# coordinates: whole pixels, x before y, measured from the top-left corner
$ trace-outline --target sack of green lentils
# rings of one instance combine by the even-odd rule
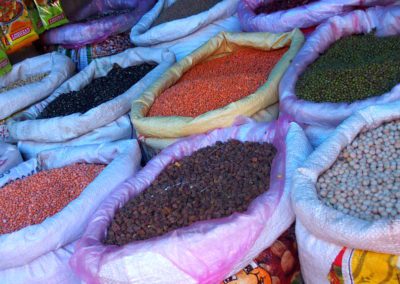
[[[64,83],[45,100],[33,106],[8,122],[7,126],[12,138],[21,141],[31,141],[44,143],[65,142],[86,134],[115,121],[129,112],[132,101],[136,98],[164,73],[175,61],[174,54],[164,49],[134,48],[113,56],[96,59],[86,68]]]
[[[21,163],[23,162],[21,155],[17,147],[13,145],[0,142],[0,174],[1,174]]]
[[[180,61],[173,66],[132,104],[131,117],[139,139],[161,148],[165,148],[171,141],[190,135],[204,133],[215,128],[231,126],[237,116],[252,116],[265,109],[274,105],[278,102],[278,86],[280,79],[304,41],[303,35],[298,29],[289,33],[281,34],[255,33],[221,33]],[[242,82],[235,85],[231,82]],[[266,115],[266,119],[274,117]]]
[[[378,7],[370,8],[364,11],[358,10],[347,14],[334,17],[322,24],[313,32],[295,58],[282,78],[279,88],[280,110],[294,117],[295,121],[316,127],[333,128],[355,112],[368,106],[386,103],[400,99],[400,59],[398,51],[400,47],[400,5],[390,7]]]
[[[294,175],[292,186],[292,202],[296,217],[296,232],[303,277],[306,283],[373,283],[398,283],[400,272],[400,178],[399,174],[400,162],[400,102],[395,102],[369,107],[358,112],[339,125],[332,135],[316,149]]]
[[[108,200],[103,203],[92,219],[84,235],[78,243],[70,263],[76,273],[86,282],[151,283],[216,283],[239,271],[279,237],[294,221],[291,209],[289,188],[292,174],[310,152],[311,148],[301,128],[296,123],[290,124],[283,119],[270,123],[252,123],[221,129],[184,139],[165,149],[145,166],[138,174],[122,184]]]
[[[118,142],[65,148],[41,152],[37,157],[21,164],[0,176],[0,207],[2,211],[2,225],[0,229],[0,278],[2,283],[13,284],[36,283],[71,283],[59,280],[73,276],[68,266],[68,260],[71,254],[71,249],[68,245],[80,238],[90,218],[100,204],[117,186],[136,173],[140,166],[141,156],[139,146],[136,140],[127,140]]]
[[[236,13],[236,10],[239,0],[206,0],[202,1],[192,0],[159,0],[153,8],[141,18],[141,20],[132,27],[131,34],[131,41],[138,46],[150,46],[164,42],[168,42],[185,37],[214,22],[231,16]]]
[[[50,53],[27,59],[13,66],[11,72],[0,78],[0,140],[5,141],[10,141],[9,134],[7,128],[4,124],[11,116],[24,109],[46,98],[66,80],[72,76],[75,70],[75,66],[68,57],[55,53]]]

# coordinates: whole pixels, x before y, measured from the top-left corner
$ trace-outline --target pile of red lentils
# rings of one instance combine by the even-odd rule
[[[182,76],[178,82],[166,90],[156,99],[147,116],[178,116],[195,117],[212,110],[218,109],[249,95],[253,93],[267,81],[270,72],[288,49],[286,48],[270,51],[266,51],[250,48],[241,48],[234,52],[222,57],[200,63],[196,65]]]
[[[59,212],[73,200],[77,198],[81,193],[96,177],[104,169],[105,165],[91,164],[74,164],[66,167],[43,171],[20,180],[15,181],[7,185],[0,189],[0,234],[5,234],[13,232],[23,228],[27,226],[41,223],[47,218]]]

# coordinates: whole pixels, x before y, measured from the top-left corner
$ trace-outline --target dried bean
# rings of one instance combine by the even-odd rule
[[[226,56],[218,58],[195,65],[194,67],[183,75],[177,83],[166,90],[156,99],[147,116],[182,116],[195,117],[211,110],[218,109],[249,95],[256,91],[261,85],[265,83],[266,79],[273,68],[287,50],[286,48],[268,52],[250,48],[243,48]]]
[[[277,1],[272,1],[267,4],[264,4],[257,8],[255,12],[258,14],[264,13],[267,14],[273,13],[278,11],[282,11],[292,9],[297,7],[306,5],[316,1],[318,0],[275,0]]]
[[[42,80],[50,73],[48,72],[46,73],[40,74],[32,76],[24,80],[18,80],[4,87],[0,88],[0,94],[7,91],[29,84],[37,82]]]
[[[124,93],[154,68],[154,65],[144,64],[123,68],[116,64],[115,63],[113,68],[106,76],[94,79],[93,81],[78,91],[73,91],[69,93],[62,94],[49,104],[37,118],[42,119],[68,115],[76,113],[83,113]]]
[[[400,218],[400,142],[400,119],[389,123],[386,123],[375,129],[360,133],[356,139],[341,152],[336,162],[324,173],[319,178],[317,182],[317,191],[320,198],[326,205],[353,216],[370,221],[382,218]]]
[[[105,165],[87,164],[75,164],[66,167],[43,171],[23,179],[14,181],[0,189],[0,235],[14,232],[27,226],[41,223],[47,218],[59,212],[73,200],[77,198],[86,186],[104,169]]]
[[[116,214],[109,228],[105,243],[110,244],[122,245],[137,240],[142,240],[159,236],[182,227],[188,226],[196,222],[229,216],[235,212],[244,212],[253,199],[268,190],[271,166],[276,150],[271,144],[250,142],[240,142],[236,140],[231,140],[225,143],[218,142],[213,146],[202,148],[191,155],[173,163],[166,167],[148,188],[128,202]]]

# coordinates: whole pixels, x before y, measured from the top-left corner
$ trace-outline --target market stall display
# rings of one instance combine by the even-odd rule
[[[268,32],[275,33],[286,32],[296,28],[309,28],[320,24],[332,17],[351,11],[358,7],[370,7],[378,5],[382,6],[387,5],[395,4],[397,0],[343,0],[339,1],[335,0],[289,0],[285,1],[279,0],[240,0],[238,7],[238,14],[241,25],[244,31],[251,32]]]
[[[19,141],[31,141],[44,143],[65,142],[80,137],[115,121],[129,112],[132,101],[136,98],[155,81],[173,64],[175,59],[174,55],[166,50],[162,49],[134,48],[113,56],[101,58],[94,61],[87,67],[62,85],[46,100],[30,108],[8,123],[8,127],[11,137]],[[145,63],[158,65],[151,71],[149,69],[137,72],[136,76],[131,78],[127,77],[125,81],[118,77],[111,78],[107,76],[116,64],[129,71],[135,72]],[[43,112],[52,109],[52,118],[37,119],[43,117]],[[63,113],[66,109],[69,113]]]
[[[397,52],[392,52],[399,43],[400,25],[400,6],[371,8],[364,11],[358,10],[345,15],[333,17],[325,23],[320,25],[308,39],[291,64],[281,80],[279,89],[280,101],[280,110],[293,116],[296,121],[314,126],[333,128],[356,111],[369,106],[394,101],[400,98],[400,89],[396,64],[391,64],[399,60]],[[322,99],[310,85],[311,80],[317,86],[322,86],[319,94],[325,94]],[[367,35],[355,37],[354,35],[371,33],[375,36],[388,38],[368,40],[372,35]],[[331,96],[325,92],[336,89],[346,92],[339,94],[335,90],[335,96]],[[342,46],[348,47],[346,51],[341,50]],[[324,78],[328,82],[319,82]],[[333,59],[338,52],[337,60]],[[347,82],[341,83],[345,77]],[[379,70],[385,70],[383,75]]]
[[[296,230],[303,276],[306,283],[337,283],[351,278],[354,283],[359,283],[367,275],[372,283],[397,281],[400,270],[398,263],[400,256],[400,219],[399,164],[399,151],[398,138],[399,134],[400,104],[396,102],[371,107],[361,110],[343,122],[310,156],[294,175],[292,191],[292,202],[297,217]]]
[[[127,281],[140,282],[144,280],[154,283],[217,283],[241,269],[249,263],[261,252],[272,244],[293,222],[288,190],[292,173],[308,154],[311,149],[301,129],[295,123],[290,126],[285,119],[270,123],[250,123],[229,128],[215,130],[209,133],[185,139],[165,149],[145,166],[138,174],[119,187],[109,199],[103,203],[89,225],[83,237],[78,243],[71,261],[72,268],[85,281],[104,281],[105,279],[122,282]],[[164,170],[181,166],[185,168],[185,164],[201,153],[206,153],[214,147],[218,147],[230,156],[229,147],[243,147],[242,142],[252,147],[270,148],[263,143],[273,144],[277,151],[268,175],[257,170],[265,166],[258,163],[264,159],[261,154],[250,153],[243,164],[249,167],[260,176],[255,179],[247,180],[245,172],[235,177],[240,185],[244,183],[242,198],[243,204],[250,204],[244,213],[236,213],[224,218],[211,208],[204,211],[205,216],[210,215],[212,220],[197,222],[189,226],[175,230],[156,238],[130,242],[123,246],[107,246],[102,243],[108,237],[105,233],[119,210],[132,199],[140,198],[145,192],[158,184]],[[212,179],[215,185],[223,186],[221,196],[214,196],[209,200],[209,204],[219,204],[218,199],[224,199],[235,186],[235,181],[228,186],[229,179],[216,173]],[[231,174],[243,165],[234,166],[222,156],[213,158],[213,163],[223,171],[227,171],[232,168]],[[245,194],[249,189],[261,185],[260,179],[267,179],[270,174],[269,186],[263,185],[258,197],[251,202],[252,196]],[[177,218],[178,226],[194,218],[188,214],[184,220],[171,213],[170,218]],[[135,226],[135,219],[130,220],[131,235],[137,233],[141,234],[140,227]],[[173,190],[181,192],[180,187],[190,191],[190,184],[178,183]],[[198,172],[203,165],[200,158],[193,166]],[[137,205],[136,210],[152,210],[142,204]],[[176,208],[157,206],[162,210],[174,212]],[[233,195],[226,207],[234,206],[235,199]],[[130,269],[137,265],[148,269]],[[153,273],[154,269],[163,271],[163,273]],[[241,142],[227,142],[232,140],[238,140]],[[161,183],[170,182],[167,178]],[[183,175],[177,178],[185,179]],[[203,210],[200,205],[197,210]],[[265,171],[269,171],[267,165]]]
[[[195,134],[204,133],[215,128],[230,126],[238,116],[252,116],[278,102],[277,88],[281,77],[292,59],[300,48],[304,39],[302,33],[297,30],[290,33],[282,34],[262,34],[222,33],[213,38],[200,48],[174,65],[132,104],[131,117],[139,138],[151,149],[147,152],[152,152],[151,148],[158,150],[166,147],[175,139]],[[236,81],[241,81],[241,84],[231,84]],[[262,56],[263,60],[258,60],[258,56]],[[243,62],[237,63],[244,58]]]
[[[149,46],[165,42],[173,41],[187,36],[216,21],[230,17],[236,12],[237,5],[239,0],[207,0],[203,1],[189,0],[159,0],[149,12],[142,17],[142,19],[133,26],[131,32],[131,41],[138,46]]]
[[[102,201],[121,183],[138,170],[141,158],[138,144],[135,140],[76,147],[66,147],[61,149],[42,152],[38,156],[19,165],[0,177],[0,191],[2,224],[6,224],[2,229],[0,236],[0,250],[2,257],[0,261],[0,277],[6,274],[21,280],[25,277],[34,278],[33,271],[37,272],[40,277],[43,273],[36,269],[29,269],[30,263],[38,258],[67,245],[79,238],[86,226],[87,222]],[[53,267],[58,263],[49,263],[52,258],[43,257],[40,267]],[[11,274],[10,269],[16,269],[25,274],[19,275]],[[17,283],[10,279],[1,279],[6,283]],[[21,189],[27,186],[21,195]],[[77,164],[84,163],[92,165]],[[96,166],[92,164],[103,164]]]

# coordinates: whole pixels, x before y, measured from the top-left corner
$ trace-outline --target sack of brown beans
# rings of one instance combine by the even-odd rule
[[[201,1],[195,0],[159,0],[149,12],[142,17],[140,21],[133,26],[131,32],[131,41],[138,46],[150,46],[164,42],[168,42],[185,37],[216,21],[227,18],[235,14],[239,0],[205,0]]]
[[[21,155],[17,147],[13,145],[0,142],[0,174],[1,174],[21,163],[23,162]]]
[[[370,8],[364,11],[360,10],[354,11],[347,14],[334,17],[322,24],[312,33],[296,56],[281,80],[279,88],[280,104],[280,110],[292,116],[297,122],[306,124],[312,127],[333,128],[357,111],[369,106],[386,103],[400,99],[400,57],[398,51],[400,47],[400,6]]]
[[[20,111],[46,98],[66,80],[70,78],[74,73],[75,67],[71,60],[67,57],[56,53],[47,54],[27,59],[13,66],[13,68],[11,72],[0,78],[0,140],[5,141],[11,141],[7,128],[5,124],[6,120]]]
[[[400,271],[400,103],[396,102],[369,107],[358,112],[346,120],[313,152],[302,166],[295,173],[292,185],[292,202],[296,217],[296,232],[303,277],[306,283],[367,283],[398,283]]]
[[[264,0],[240,0],[238,7],[238,14],[243,31],[256,32],[269,32],[273,33],[286,32],[296,28],[306,28],[314,26],[332,17],[352,10],[356,7],[369,7],[377,5],[389,5],[394,4],[397,0],[324,0],[320,1],[316,0],[291,0],[287,1],[277,0],[268,1]]]
[[[217,128],[231,126],[237,116],[252,116],[278,102],[278,86],[280,79],[304,41],[302,33],[297,29],[289,33],[282,34],[254,33],[221,33],[173,66],[136,100],[132,103],[131,117],[139,138],[150,148],[163,149],[174,140],[194,134],[200,134]],[[276,118],[267,115],[266,119]]]
[[[71,283],[66,281],[60,281],[64,277],[71,276],[66,259],[71,253],[71,248],[66,248],[66,252],[59,250],[77,240],[85,229],[89,219],[103,200],[130,176],[134,175],[140,166],[141,154],[136,140],[126,140],[113,143],[109,143],[76,147],[65,147],[61,149],[41,152],[38,156],[11,169],[6,174],[0,175],[0,218],[1,222],[0,231],[0,275],[1,283],[19,284],[28,283]]]
[[[218,130],[184,139],[165,149],[153,159],[134,177],[126,181],[101,206],[93,217],[75,251],[70,263],[74,270],[84,281],[102,283],[108,282],[129,283],[217,283],[240,270],[277,239],[294,221],[290,203],[289,187],[292,174],[310,152],[311,148],[301,128],[295,123],[289,125],[285,119],[270,123],[251,123]]]
[[[48,31],[42,35],[42,39],[45,45],[62,45],[68,48],[79,48],[86,45],[106,40],[108,37],[128,31],[140,20],[142,16],[152,8],[157,0],[139,0],[135,1],[125,0],[111,0],[101,1],[95,0],[89,2],[81,11],[74,14],[73,21],[69,24]]]
[[[129,112],[132,101],[136,98],[165,72],[175,61],[174,54],[164,49],[134,48],[113,56],[101,58],[94,61],[86,68],[64,83],[47,99],[35,105],[8,122],[8,127],[11,137],[19,141],[31,141],[43,143],[65,142],[89,133],[115,121]]]

